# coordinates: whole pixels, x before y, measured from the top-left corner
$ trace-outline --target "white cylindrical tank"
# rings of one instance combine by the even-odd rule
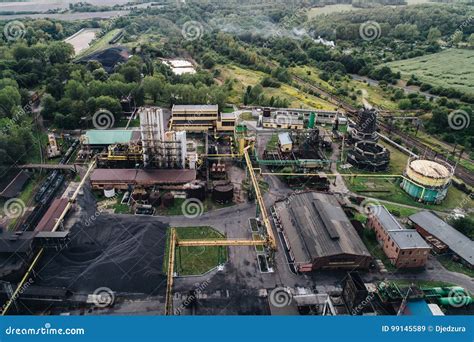
[[[105,188],[104,191],[104,195],[106,198],[110,198],[115,197],[115,195],[116,193],[114,188],[108,188],[110,189]]]

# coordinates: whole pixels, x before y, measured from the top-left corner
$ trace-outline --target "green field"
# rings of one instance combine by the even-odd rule
[[[197,275],[205,273],[219,265],[225,263],[228,258],[228,251],[226,247],[180,247],[176,248],[175,271],[178,275],[182,276]],[[177,239],[190,240],[225,239],[224,235],[215,230],[212,227],[202,226],[200,227],[182,227],[176,228]],[[167,267],[169,248],[169,230],[168,235],[165,256],[163,264],[163,272],[167,274]]]
[[[430,55],[422,56],[410,59],[391,62],[386,64],[395,71],[400,71],[403,79],[409,79],[412,74],[418,77],[420,81],[431,84],[435,86],[440,86],[448,88],[453,88],[466,93],[474,94],[474,68],[472,67],[474,62],[474,50],[460,49],[450,49]]]
[[[438,261],[448,270],[453,272],[462,273],[467,275],[471,277],[471,278],[474,277],[474,270],[472,270],[460,263],[452,260],[452,259],[446,256],[438,256]]]
[[[234,64],[216,66],[216,69],[220,70],[220,79],[223,81],[230,79],[236,80],[229,97],[229,102],[234,103],[241,103],[245,91],[248,85],[254,86],[260,83],[260,82],[266,75],[265,73],[257,71],[245,69]],[[287,99],[290,103],[290,107],[295,108],[313,108],[325,110],[334,110],[334,105],[318,97],[305,93],[294,87],[283,83],[280,88],[264,88],[264,95],[268,97],[272,96]]]
[[[448,212],[452,209],[459,207],[461,201],[466,195],[462,192],[453,186],[449,188],[447,196],[440,205],[429,205],[417,202],[406,193],[399,185],[399,179],[393,179],[373,178],[369,176],[359,176],[355,178],[346,179],[346,184],[350,190],[364,196],[376,198],[382,200],[401,204],[423,209]],[[467,204],[463,206],[466,210],[474,207],[474,201],[470,200]]]

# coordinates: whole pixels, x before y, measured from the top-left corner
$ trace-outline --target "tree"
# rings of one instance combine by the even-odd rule
[[[88,93],[87,90],[83,84],[78,81],[74,80],[69,80],[71,81],[68,81],[65,87],[65,96],[73,100],[79,100],[84,99],[86,98]]]
[[[202,63],[205,69],[210,69],[215,65],[215,61],[213,57],[210,53],[205,53],[202,58]]]
[[[473,33],[469,36],[468,41],[469,47],[474,47],[474,33]]]
[[[18,89],[10,85],[9,85],[0,90],[0,118],[5,117],[11,117],[12,110],[15,106],[19,106],[21,103],[21,96]]]
[[[441,31],[437,28],[435,27],[431,27],[429,30],[427,38],[429,42],[436,42],[440,39],[441,35]]]
[[[46,119],[53,119],[54,117],[54,113],[57,109],[57,105],[56,101],[53,96],[49,94],[45,94],[43,97],[41,102],[42,106],[42,113],[41,111],[42,116]]]
[[[462,41],[463,35],[462,31],[458,30],[453,34],[452,39],[453,45],[457,45]]]
[[[135,66],[131,65],[126,65],[120,68],[120,72],[123,76],[126,82],[139,82],[141,78],[141,73],[139,69]]]
[[[74,54],[74,48],[70,44],[62,42],[52,42],[48,47],[48,53],[49,59],[52,64],[61,63],[65,63],[69,62]]]
[[[413,40],[417,38],[419,34],[418,28],[417,25],[409,24],[400,24],[396,25],[392,33],[393,36],[400,39],[407,40]]]
[[[163,90],[164,86],[164,80],[161,78],[157,76],[148,76],[144,78],[143,82],[143,86],[145,94],[151,97],[155,105],[157,101],[161,91]]]

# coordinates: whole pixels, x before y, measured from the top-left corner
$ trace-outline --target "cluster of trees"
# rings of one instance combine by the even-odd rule
[[[468,103],[474,103],[474,95],[461,92],[461,91],[451,88],[447,88],[439,86],[433,86],[430,84],[421,82],[415,75],[411,75],[411,78],[407,82],[407,86],[414,85],[419,86],[421,91],[428,92],[434,95],[450,98],[460,99],[462,101]]]
[[[249,86],[247,87],[243,97],[243,104],[246,105],[254,104],[255,105],[284,108],[289,107],[290,103],[287,99],[272,96],[270,97],[263,95],[263,88],[261,84],[258,84],[254,86]]]
[[[3,175],[10,166],[16,163],[25,161],[29,155],[28,152],[32,145],[33,141],[32,130],[31,115],[21,108],[22,102],[27,101],[28,94],[24,94],[25,99],[23,101],[18,84],[14,79],[5,78],[0,80],[0,171]]]

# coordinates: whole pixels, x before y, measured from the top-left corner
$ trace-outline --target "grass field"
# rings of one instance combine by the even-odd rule
[[[178,247],[176,250],[175,271],[178,275],[182,276],[197,275],[205,273],[217,266],[226,262],[228,257],[228,251],[226,247],[207,247]],[[182,227],[176,228],[177,238],[185,240],[188,239],[198,240],[215,239],[222,239],[226,237],[211,227],[205,226],[200,227]],[[169,249],[169,230],[168,232],[168,239],[163,266],[163,272],[167,274],[167,265]]]
[[[260,82],[266,75],[265,73],[257,71],[245,69],[235,65],[220,65],[215,68],[220,70],[221,73],[220,80],[233,79],[237,81],[234,85],[229,97],[229,102],[234,103],[241,103],[247,86],[254,86],[260,83]],[[264,88],[264,92],[265,96],[270,97],[272,96],[287,99],[290,103],[290,107],[297,108],[314,108],[326,110],[334,110],[334,105],[322,99],[312,95],[307,94],[296,88],[286,84],[282,84],[280,88]]]
[[[341,12],[344,12],[360,10],[360,8],[353,7],[352,5],[348,4],[335,4],[333,5],[329,5],[322,7],[316,7],[312,8],[308,11],[308,15],[309,19],[313,19],[315,17],[319,15],[323,15]]]
[[[183,210],[182,206],[186,199],[179,198],[175,198],[172,206],[168,208],[162,207],[157,208],[157,215],[168,216],[176,216],[183,215]],[[225,204],[221,204],[214,202],[208,198],[202,202],[203,206],[202,207],[203,210],[202,213],[212,210],[228,207],[233,205],[233,203]]]
[[[472,270],[458,262],[454,261],[450,258],[446,256],[439,256],[438,259],[443,266],[448,270],[454,272],[466,274],[472,278],[474,277],[474,270]]]
[[[452,88],[459,90],[466,93],[474,94],[474,70],[472,66],[474,62],[474,50],[460,49],[449,49],[442,52],[410,59],[391,62],[386,64],[395,71],[400,71],[403,79],[409,79],[412,74],[416,75],[420,81],[428,83],[437,86]]]
[[[452,209],[459,207],[461,200],[467,195],[452,186],[449,188],[447,196],[440,205],[430,205],[419,203],[409,196],[399,185],[399,180],[390,179],[372,178],[368,175],[367,177],[364,176],[346,180],[346,184],[350,190],[365,196],[410,206],[429,210],[442,211],[448,212]],[[463,207],[467,210],[474,207],[474,201],[472,200]]]

